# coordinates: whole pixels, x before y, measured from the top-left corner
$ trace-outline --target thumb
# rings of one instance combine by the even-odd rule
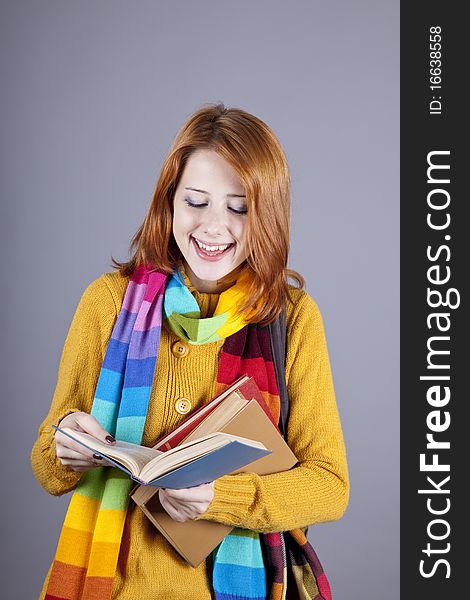
[[[85,413],[76,414],[77,423],[83,430],[83,431],[91,435],[97,439],[108,444],[113,445],[115,444],[115,438],[105,429],[101,425],[97,419],[93,416],[89,414]]]

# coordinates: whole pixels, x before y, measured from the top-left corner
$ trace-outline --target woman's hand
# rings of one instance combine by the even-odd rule
[[[108,466],[109,464],[91,451],[60,432],[56,431],[55,435],[56,445],[56,453],[62,464],[70,468],[75,471],[83,472],[98,466]],[[111,445],[115,445],[115,439],[100,424],[94,416],[84,412],[75,412],[64,417],[60,422],[58,427],[67,427],[73,430],[90,434],[101,441]]]
[[[201,515],[206,511],[214,496],[214,482],[210,482],[196,487],[181,489],[159,489],[159,499],[163,507],[170,517],[176,521],[183,522],[193,519]]]

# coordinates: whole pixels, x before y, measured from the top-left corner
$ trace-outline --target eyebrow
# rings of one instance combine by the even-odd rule
[[[207,191],[196,188],[190,187],[185,187],[185,189],[201,193],[205,194],[210,196],[211,194],[208,192]],[[243,194],[227,194],[227,197],[245,198],[247,197]]]

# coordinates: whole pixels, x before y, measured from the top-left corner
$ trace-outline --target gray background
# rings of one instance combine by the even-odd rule
[[[337,397],[347,445],[352,497],[345,517],[339,521],[310,528],[310,536],[330,578],[335,600],[398,599],[399,492],[398,461],[399,178],[399,0],[341,1],[193,1],[161,2],[13,0],[1,4],[2,236],[2,409],[2,576],[5,598],[36,598],[53,554],[69,497],[50,497],[35,483],[28,455],[53,393],[61,350],[74,310],[87,283],[110,269],[110,254],[121,259],[148,206],[159,170],[178,127],[204,102],[219,101],[248,110],[267,122],[278,135],[289,159],[293,186],[293,213],[290,264],[305,276],[309,293],[317,300],[324,318]]]

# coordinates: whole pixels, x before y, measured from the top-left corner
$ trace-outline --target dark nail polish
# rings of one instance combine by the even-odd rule
[[[107,437],[105,438],[108,443],[113,443],[115,442],[115,438],[111,435],[107,435],[109,436],[105,436]]]
[[[102,456],[99,455],[95,453],[93,454],[93,458],[98,460],[102,460]]]

